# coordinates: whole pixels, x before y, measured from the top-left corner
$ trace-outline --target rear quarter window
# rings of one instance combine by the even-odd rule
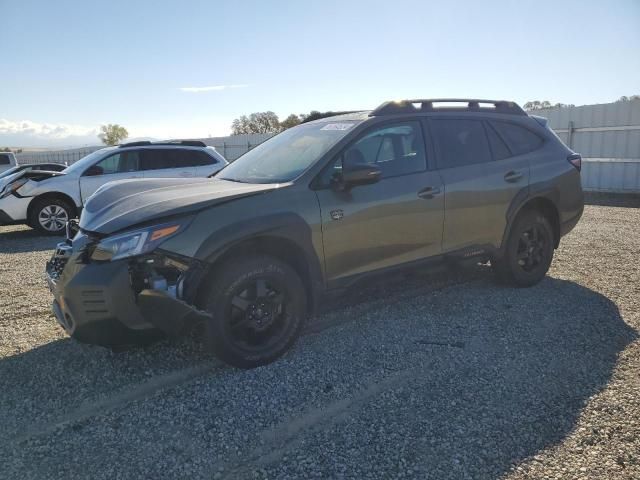
[[[0,165],[9,165],[11,164],[9,155],[7,154],[0,154]]]
[[[542,146],[543,142],[542,138],[527,128],[507,122],[492,121],[491,124],[506,143],[514,155],[519,155],[537,150]]]

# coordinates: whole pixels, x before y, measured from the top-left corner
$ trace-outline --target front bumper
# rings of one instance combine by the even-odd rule
[[[129,264],[127,260],[99,263],[88,263],[81,261],[79,253],[68,252],[70,247],[63,243],[58,246],[54,256],[47,266],[47,280],[54,297],[52,308],[58,322],[70,335],[82,342],[110,346],[130,342],[131,334],[152,330],[160,330],[168,334],[179,334],[189,322],[196,321],[206,318],[206,314],[175,298],[165,291],[143,290],[137,295],[132,288]],[[60,252],[64,250],[67,254],[66,258]]]
[[[18,197],[14,195],[8,195],[8,196],[0,200],[0,225],[21,223],[27,221],[27,212],[31,197]]]

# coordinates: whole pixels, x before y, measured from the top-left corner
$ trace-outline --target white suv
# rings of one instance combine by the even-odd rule
[[[178,177],[208,177],[229,164],[215,149],[199,141],[146,142],[129,143],[114,147],[108,147],[89,154],[61,172],[26,171],[17,173],[4,180],[0,186],[0,225],[24,223],[46,234],[59,234],[64,232],[67,220],[78,216],[87,199],[100,187],[108,182],[119,180],[137,178]]]

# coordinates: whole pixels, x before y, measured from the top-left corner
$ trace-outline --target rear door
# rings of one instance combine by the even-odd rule
[[[108,182],[118,180],[136,178],[142,178],[142,173],[140,167],[140,152],[137,150],[128,150],[109,155],[87,169],[79,179],[81,197],[83,202],[90,196],[100,187]]]
[[[508,148],[504,140],[489,123],[481,119],[446,116],[446,118],[435,118],[428,121],[436,144],[438,169],[445,185],[445,215],[443,239],[443,251],[448,252],[471,247],[500,246],[506,225],[507,211],[516,194],[527,194],[529,181],[529,165],[527,156],[516,155]]]

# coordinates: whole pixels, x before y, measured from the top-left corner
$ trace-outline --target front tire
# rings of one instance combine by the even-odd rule
[[[535,285],[544,278],[552,262],[554,250],[554,236],[552,228],[546,217],[537,211],[527,211],[518,215],[505,245],[503,254],[498,258],[492,259],[492,266],[499,282],[519,287],[527,287]]]
[[[60,235],[65,233],[65,227],[68,220],[74,217],[75,208],[66,201],[58,198],[45,198],[36,201],[34,206],[29,224],[39,232],[46,235]]]
[[[306,293],[301,279],[294,269],[280,260],[264,255],[255,255],[242,258],[233,259],[222,265],[212,283],[207,300],[207,311],[212,314],[212,319],[207,322],[206,329],[207,343],[216,356],[225,362],[236,367],[247,369],[264,365],[272,362],[284,354],[293,344],[301,332],[306,315]]]

